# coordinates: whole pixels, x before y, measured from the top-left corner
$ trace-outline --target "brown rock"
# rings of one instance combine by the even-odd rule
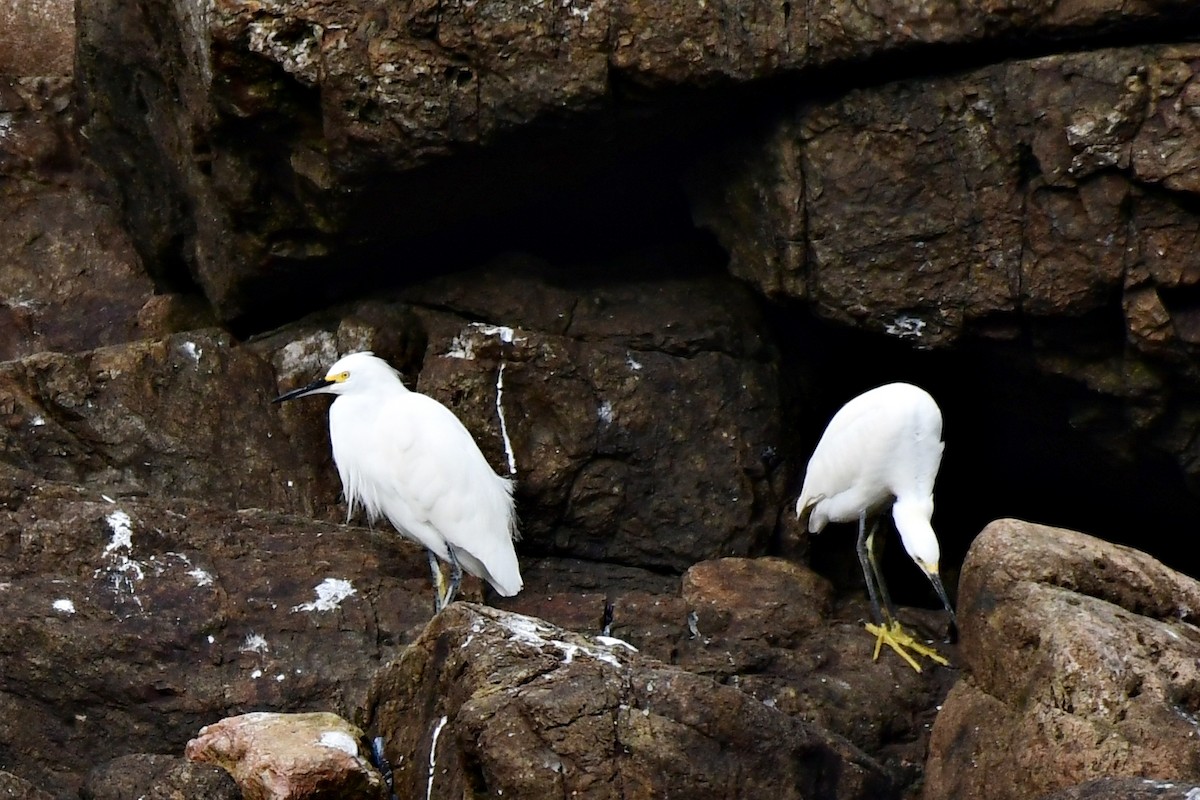
[[[1200,583],[1167,569],[1148,555],[1069,531],[1003,519],[988,526],[971,546],[959,586],[961,638],[960,653],[968,675],[949,694],[933,730],[924,795],[927,799],[986,795],[1000,800],[1038,796],[1094,778],[1153,775],[1165,780],[1196,781],[1200,776],[1200,746],[1195,739],[1195,687],[1200,684],[1200,633],[1190,622],[1200,608]]]
[[[333,798],[383,800],[386,796],[385,782],[360,750],[363,732],[333,713],[280,714],[257,712],[229,718],[205,727],[187,745],[188,760],[221,766],[235,778],[246,800],[291,800]]]
[[[438,616],[403,656],[381,673],[373,689],[372,725],[385,737],[387,756],[393,765],[398,796],[459,797],[466,793],[523,797],[573,796],[647,798],[679,793],[695,798],[756,797],[854,798],[895,796],[880,767],[843,741],[771,709],[738,691],[646,658],[618,644],[611,645],[562,630],[533,618],[457,603]]]
[[[230,774],[219,767],[192,763],[176,756],[156,754],[133,754],[119,757],[92,770],[80,794],[83,800],[178,800],[240,800],[243,796]]]
[[[1100,778],[1045,796],[1040,800],[1185,800],[1195,796],[1200,787],[1193,783],[1144,778]]]
[[[762,553],[773,531],[781,486],[763,456],[781,437],[775,372],[752,298],[729,279],[665,280],[588,288],[563,317],[561,302],[543,278],[506,270],[475,274],[465,280],[433,282],[407,291],[408,298],[456,313],[417,308],[429,334],[417,388],[447,403],[472,430],[496,470],[516,469],[518,504],[525,540],[559,555],[681,571],[702,558]]]
[[[44,353],[0,365],[0,457],[44,479],[92,486],[99,493],[149,493],[156,496],[200,498],[230,508],[258,507],[292,511],[313,516],[332,509],[338,495],[337,476],[328,472],[328,436],[316,426],[292,427],[292,420],[308,420],[301,411],[282,415],[270,403],[278,388],[270,365],[248,349],[234,346],[229,336],[210,331],[141,342],[72,355]]]
[[[0,362],[45,350],[78,351],[142,337],[136,314],[154,290],[115,209],[97,192],[92,172],[82,165],[76,152],[77,116],[72,97],[74,85],[68,78],[0,78],[0,216],[5,222],[0,233]],[[15,13],[6,7],[0,10],[0,31],[4,31],[3,15]],[[45,12],[54,13],[56,3],[44,3]],[[72,5],[63,3],[63,10],[70,16]]]
[[[0,726],[21,734],[4,737],[0,750],[8,768],[61,796],[75,793],[88,769],[122,754],[154,750],[178,753],[202,725],[253,709],[289,711],[331,710],[352,719],[373,673],[426,624],[433,610],[425,553],[391,535],[257,511],[232,512],[185,501],[163,503],[128,497],[114,498],[40,482],[15,509],[0,511],[0,659],[4,666],[0,697]],[[465,597],[479,597],[477,581],[464,582]],[[63,758],[64,742],[69,742],[71,758]]]
[[[74,65],[74,35],[75,31],[74,4],[68,0],[18,0],[0,6],[0,76],[70,76]]]
[[[0,797],[4,800],[52,800],[53,795],[43,791],[27,781],[8,772],[0,771]]]
[[[923,45],[1024,42],[1040,37],[1075,37],[1178,20],[1195,12],[1186,0],[1162,0],[1133,7],[1118,0],[1088,0],[1063,6],[1035,0],[962,9],[921,2],[864,5],[839,1],[814,10],[797,4],[636,2],[523,5],[513,0],[489,4],[381,6],[358,0],[340,4],[305,2],[279,8],[240,3],[216,5],[202,19],[178,7],[98,1],[81,9],[79,58],[96,156],[113,174],[146,262],[185,274],[202,287],[223,320],[242,320],[264,304],[296,306],[332,272],[370,274],[363,242],[386,251],[433,234],[452,252],[465,252],[480,220],[494,217],[494,196],[518,217],[531,206],[559,213],[546,188],[577,187],[630,153],[645,155],[657,141],[667,153],[702,126],[744,116],[739,103],[691,104],[692,92],[912,52]],[[939,268],[950,246],[939,238],[960,223],[967,229],[949,241],[968,246],[974,279],[962,301],[974,305],[980,292],[1010,289],[1012,253],[990,249],[1011,242],[1002,229],[1013,212],[1011,194],[988,204],[990,214],[954,216],[954,201],[989,194],[1008,164],[992,164],[990,90],[976,103],[951,88],[938,102],[959,103],[948,119],[951,139],[928,161],[904,144],[929,134],[881,130],[849,140],[868,150],[900,144],[895,163],[929,167],[940,187],[949,175],[968,178],[932,208],[949,218],[923,219],[919,210],[902,216],[915,239],[897,255],[934,264],[934,279],[949,285],[963,275]],[[921,304],[928,335],[959,322],[946,306],[942,320]],[[950,164],[978,157],[985,171],[974,181]],[[914,183],[904,182],[883,200],[911,201]],[[1171,176],[1186,175],[1189,158],[1171,159]],[[926,123],[942,113],[935,102],[925,116]],[[447,167],[445,157],[462,153],[468,157]],[[834,232],[817,227],[815,240]],[[888,107],[887,120],[904,119]]]

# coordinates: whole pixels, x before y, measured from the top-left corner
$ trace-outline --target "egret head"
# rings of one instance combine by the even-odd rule
[[[941,580],[939,572],[940,549],[938,540],[932,528],[930,520],[933,510],[932,498],[917,500],[897,500],[892,509],[893,518],[905,549],[916,564],[926,574],[950,616],[952,625],[956,624],[955,614]]]
[[[333,364],[325,377],[316,380],[309,384],[279,396],[272,402],[277,403],[308,395],[321,393],[339,395],[363,391],[371,388],[403,386],[397,371],[384,361],[368,350],[347,355]]]

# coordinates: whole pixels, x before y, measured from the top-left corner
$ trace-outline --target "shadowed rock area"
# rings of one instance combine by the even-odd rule
[[[1189,532],[1200,523],[1200,373],[1196,372],[1200,146],[1200,10],[1184,0],[796,5],[755,2],[191,3],[21,0],[0,12],[0,615],[0,796],[57,798],[380,797],[366,753],[377,735],[398,797],[999,798],[1186,798],[1199,784],[1196,587]],[[385,526],[346,517],[321,398],[272,406],[274,396],[320,377],[342,354],[371,349],[460,417],[496,471],[516,478],[523,592],[503,599],[469,576],[456,603],[435,618],[426,554]],[[897,379],[923,385],[942,405],[946,449],[935,497],[941,573],[958,609],[962,641],[951,641],[939,602],[886,523],[882,566],[905,625],[952,663],[917,673],[874,643],[851,524],[810,537],[792,511],[809,453],[830,416],[855,393]],[[207,725],[222,770],[183,757]],[[302,780],[299,751],[319,763],[320,782]],[[283,732],[246,737],[265,718]]]

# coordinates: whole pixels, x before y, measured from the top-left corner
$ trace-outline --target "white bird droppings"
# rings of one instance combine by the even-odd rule
[[[132,550],[132,521],[127,513],[118,509],[109,514],[106,520],[113,533],[112,539],[105,549],[106,554],[111,553],[123,547],[130,551]]]
[[[29,423],[31,427],[39,427],[44,426],[46,422],[45,418],[41,415],[35,415],[31,418]]]
[[[508,614],[499,621],[511,634],[510,641],[531,645],[540,649],[548,646],[556,649],[563,655],[563,663],[571,664],[576,654],[581,654],[620,668],[622,663],[611,653],[600,649],[594,649],[554,639],[545,639],[541,634],[548,629],[536,619],[518,614]],[[632,646],[621,641],[621,644],[633,650]],[[598,637],[597,640],[600,644],[605,645]]]
[[[614,419],[614,410],[611,402],[605,399],[601,404],[598,410],[598,416],[601,421],[607,425],[612,423]]]
[[[56,611],[70,615],[76,613],[76,610],[73,602],[69,599],[60,599],[54,601],[52,605],[53,609]]]
[[[635,371],[639,371],[643,368],[642,364],[631,356],[627,356],[626,364],[630,370]]]
[[[180,345],[180,351],[191,360],[194,364],[198,364],[204,350],[191,341],[186,341]]]
[[[340,750],[347,753],[352,756],[358,756],[358,746],[356,741],[347,733],[343,731],[326,731],[321,733],[318,743],[322,746]]]
[[[304,611],[331,611],[337,609],[342,601],[351,596],[355,595],[356,591],[348,580],[334,578],[326,578],[323,582],[315,587],[316,599],[293,607],[291,612]]]
[[[261,654],[265,654],[269,649],[268,641],[261,634],[251,633],[246,636],[243,644],[238,650],[242,652],[253,652]]]
[[[901,338],[920,339],[923,335],[923,330],[927,324],[924,320],[914,316],[904,314],[897,317],[893,322],[886,325],[884,330],[887,334]]]
[[[195,580],[198,587],[210,586],[214,583],[213,576],[208,572],[201,568],[195,568],[186,573]]]
[[[107,571],[111,579],[114,593],[119,595],[126,591],[141,610],[142,605],[141,600],[134,591],[134,584],[145,579],[144,565],[132,558],[132,520],[126,512],[116,509],[105,518],[113,536],[102,553],[111,561]],[[94,576],[98,577],[105,569],[101,568],[95,571]]]

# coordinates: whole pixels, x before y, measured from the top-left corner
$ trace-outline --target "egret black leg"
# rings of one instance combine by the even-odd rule
[[[451,567],[451,577],[442,606],[443,608],[452,602],[459,588],[462,577],[462,569],[452,546],[447,545]]]
[[[877,519],[872,525],[870,534],[867,530],[866,519],[866,511],[860,513],[859,526],[859,534],[857,542],[857,553],[866,582],[875,622],[883,624],[886,620],[881,610],[872,559],[870,553],[868,543],[878,523]]]
[[[435,602],[434,613],[439,613],[446,604],[443,600],[444,596],[445,584],[444,577],[441,570],[439,560],[435,553],[431,550],[427,550],[427,554],[435,591]]]
[[[897,619],[896,609],[887,588],[879,561],[879,556],[876,546],[875,536],[878,531],[879,520],[877,516],[867,537],[867,550],[868,558],[876,580],[880,598],[891,621]]]

